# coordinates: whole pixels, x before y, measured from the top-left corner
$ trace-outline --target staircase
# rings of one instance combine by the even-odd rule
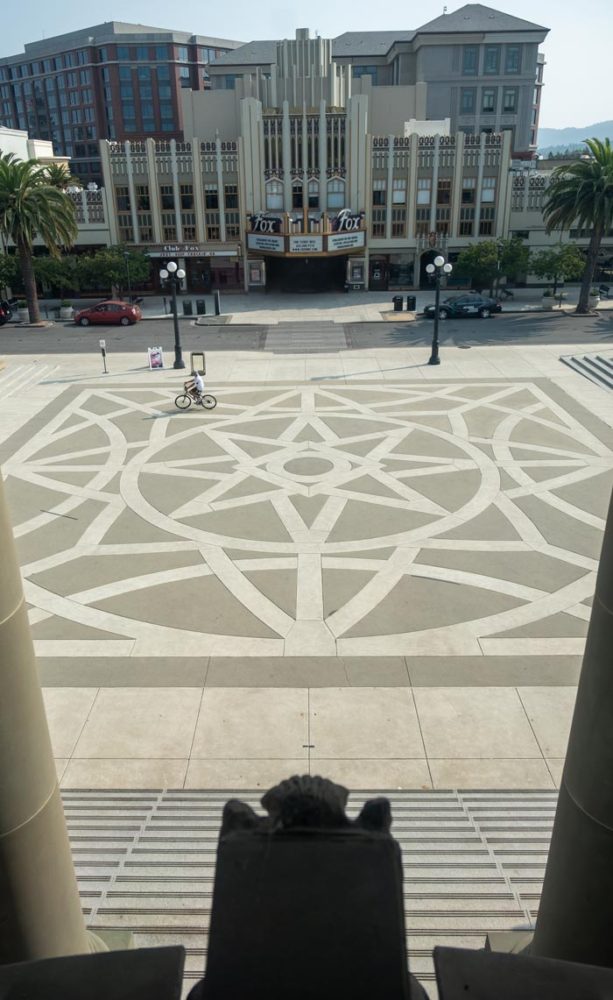
[[[487,931],[524,927],[535,920],[557,796],[556,791],[391,791],[352,792],[349,813],[356,814],[366,798],[385,793],[392,803],[393,833],[403,850],[406,923],[410,966],[433,1000],[436,992],[431,953],[436,944],[481,948]],[[235,796],[257,808],[262,792],[156,790],[120,791],[64,790],[63,799],[83,908],[90,928],[132,930],[135,947],[182,944],[187,950],[184,996],[203,974],[212,901],[216,846],[223,804]]]
[[[585,354],[578,355],[561,356],[560,360],[567,365],[596,384],[609,389],[613,389],[613,355],[603,355]]]

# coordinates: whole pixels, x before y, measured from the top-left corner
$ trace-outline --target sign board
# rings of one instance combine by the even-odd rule
[[[282,218],[278,216],[273,216],[262,212],[249,216],[250,226],[252,232],[265,233],[271,234],[280,232],[282,225]]]
[[[365,234],[363,230],[356,232],[346,232],[333,234],[328,237],[328,251],[351,250],[365,245]]]
[[[271,252],[277,252],[282,253],[284,250],[284,239],[282,236],[270,235],[266,235],[258,233],[251,233],[247,235],[247,244],[249,249]]]
[[[323,250],[323,237],[320,235],[297,235],[289,237],[289,251],[295,253],[321,253]]]
[[[162,347],[150,347],[148,350],[148,360],[150,369],[161,369],[164,367],[163,360],[163,351]]]
[[[102,349],[100,350],[105,350],[106,348],[106,342],[104,339],[100,339],[99,342],[99,347]]]
[[[147,253],[150,258],[160,258],[165,259],[175,257],[191,258],[224,257],[234,257],[238,256],[238,250],[208,250],[201,246],[195,245],[175,245],[177,244],[149,249]]]

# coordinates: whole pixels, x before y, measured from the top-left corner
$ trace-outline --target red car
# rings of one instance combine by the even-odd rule
[[[83,309],[77,312],[74,317],[75,324],[85,327],[91,324],[101,324],[106,325],[119,324],[125,326],[134,324],[142,319],[142,314],[139,307],[119,300],[106,300],[94,306]]]

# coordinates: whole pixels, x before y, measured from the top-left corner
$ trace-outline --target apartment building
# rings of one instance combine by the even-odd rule
[[[58,154],[71,157],[73,173],[86,183],[102,181],[99,145],[101,139],[119,140],[145,136],[182,139],[183,133],[181,92],[185,90],[205,91],[210,85],[208,69],[210,63],[241,43],[233,41],[140,25],[111,21],[66,34],[26,44],[22,54],[0,58],[0,125],[29,132],[31,138],[52,141]]]

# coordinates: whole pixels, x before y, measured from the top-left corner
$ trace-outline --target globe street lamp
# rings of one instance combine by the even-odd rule
[[[439,350],[439,317],[440,295],[440,283],[442,274],[449,275],[452,271],[452,265],[445,261],[444,257],[439,254],[434,259],[434,261],[426,266],[426,271],[430,277],[435,279],[435,295],[434,328],[431,355],[427,364],[434,365],[440,365]]]
[[[185,276],[185,270],[178,268],[177,262],[169,261],[164,269],[160,269],[160,278],[162,282],[169,282],[172,292],[172,307],[175,343],[174,342],[175,358],[173,365],[173,369],[181,369],[185,368],[185,363],[182,357],[182,349],[181,344],[177,308],[177,288],[182,280]]]

